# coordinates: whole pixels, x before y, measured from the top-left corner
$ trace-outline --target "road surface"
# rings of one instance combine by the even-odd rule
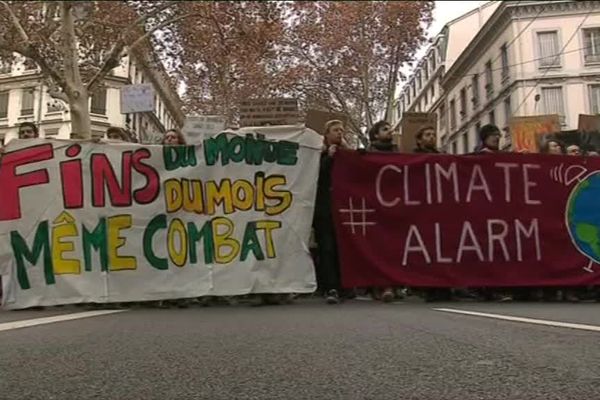
[[[280,306],[252,307],[245,305],[181,309],[134,309],[90,316],[85,309],[73,307],[51,308],[41,311],[0,311],[0,399],[416,399],[592,399],[600,397],[600,304],[528,303],[499,304],[466,302],[428,303],[409,301],[387,304],[356,300],[332,307],[315,298]],[[435,309],[444,309],[528,318],[527,322],[516,322],[489,316],[469,315]],[[573,327],[538,325],[538,320],[571,323]]]

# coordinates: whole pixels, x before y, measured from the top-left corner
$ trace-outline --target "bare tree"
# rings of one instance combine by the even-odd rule
[[[4,61],[13,62],[20,56],[33,63],[39,68],[48,86],[50,96],[65,102],[70,106],[72,132],[84,138],[89,138],[91,134],[91,124],[89,112],[89,98],[102,84],[104,79],[124,58],[134,51],[142,53],[152,50],[151,42],[158,40],[153,34],[158,30],[167,30],[176,22],[188,17],[180,2],[164,1],[138,1],[134,2],[110,1],[0,1],[0,56]]]

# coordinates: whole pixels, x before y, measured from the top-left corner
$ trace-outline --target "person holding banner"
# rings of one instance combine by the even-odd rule
[[[345,130],[344,123],[339,120],[330,120],[324,126],[324,144],[321,156],[313,225],[318,249],[318,261],[316,271],[318,288],[325,295],[327,304],[338,304],[340,300],[341,280],[338,251],[333,220],[331,192],[332,188],[331,174],[334,161],[333,157],[338,148],[345,147],[343,137]]]
[[[24,122],[20,124],[18,131],[18,135],[19,139],[31,139],[38,138],[39,136],[39,131],[37,127],[34,123],[30,122]]]
[[[370,144],[367,150],[374,152],[399,152],[397,145],[392,142],[392,127],[387,121],[381,120],[374,124],[371,128],[368,133]],[[374,288],[374,297],[377,299],[387,303],[393,301],[395,297],[401,298],[401,295],[396,296],[393,287],[386,287],[384,288]]]
[[[499,128],[495,125],[491,124],[486,124],[479,131],[480,144],[476,150],[475,154],[493,154],[500,153],[500,143],[501,133]],[[510,290],[502,290],[498,291],[494,289],[486,288],[480,288],[478,291],[485,300],[494,300],[502,302],[508,302],[513,300],[513,296],[510,292]]]
[[[175,129],[169,129],[165,134],[161,142],[161,144],[166,145],[186,145],[187,143],[185,139],[185,138],[181,132]]]
[[[498,127],[492,124],[487,124],[482,127],[479,132],[480,144],[474,153],[496,153],[500,152],[500,143],[501,133]]]
[[[422,128],[417,132],[416,136],[417,147],[412,151],[415,153],[421,153],[440,154],[440,152],[436,146],[436,134],[434,126],[427,126]]]
[[[107,130],[106,135],[109,140],[113,141],[126,142],[130,142],[130,140],[128,136],[122,128],[116,127],[109,127]]]
[[[541,147],[541,153],[543,154],[564,155],[565,153],[565,147],[563,143],[555,139],[549,139],[544,142]]]

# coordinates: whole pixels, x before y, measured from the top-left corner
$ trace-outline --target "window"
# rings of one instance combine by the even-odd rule
[[[479,73],[478,75],[477,73],[473,75],[472,80],[472,97],[473,109],[476,110],[478,105],[479,105]]]
[[[100,115],[106,115],[106,87],[101,89],[97,89],[99,90],[93,94],[91,98],[91,102],[90,113]]]
[[[505,122],[506,120],[505,125],[508,126],[509,124],[511,116],[512,118],[511,100],[510,96],[509,96],[505,98],[504,102]]]
[[[440,130],[445,130],[446,128],[447,119],[445,105],[443,102],[440,104],[439,113],[439,122]]]
[[[425,80],[427,81],[429,78],[429,65],[428,61],[425,61],[423,69],[424,70]]]
[[[503,44],[500,49],[501,53],[501,70],[502,82],[503,82],[508,79],[509,73],[508,48],[507,50],[507,44]]]
[[[496,125],[495,111],[493,110],[491,110],[488,114],[489,124]]]
[[[466,133],[463,136],[463,154],[465,154],[469,153],[470,145],[469,140],[469,136],[468,132],[464,132]]]
[[[590,95],[591,113],[594,114],[600,114],[600,85],[593,85],[591,86],[590,87]],[[0,109],[0,114],[1,112],[1,107]]]
[[[539,58],[540,58],[539,63],[540,68],[556,67],[560,67],[559,45],[558,38],[558,31],[548,31],[546,32],[538,32],[538,36]]]
[[[8,112],[8,108],[9,92],[7,91],[5,92],[0,92],[0,118],[7,118]]]
[[[431,101],[433,102],[435,98],[435,84],[432,84],[431,89]]]
[[[21,115],[24,116],[33,115],[34,92],[34,88],[25,88],[22,93],[21,108]]]
[[[414,80],[413,80],[411,84],[412,92],[413,99],[416,95],[416,84]]]
[[[478,121],[475,126],[475,136],[477,145],[479,146],[480,142],[479,137],[479,132],[481,129],[481,123],[482,122]]]
[[[452,144],[452,154],[457,154],[457,143],[455,140]]]
[[[564,124],[565,114],[564,104],[563,99],[562,87],[546,87],[542,89],[542,104],[544,113],[550,115],[554,114],[558,114],[560,118],[562,124]]]
[[[453,98],[450,102],[450,110],[449,108],[450,116],[450,126],[453,130],[456,126],[456,108],[455,101]]]
[[[488,99],[492,97],[493,91],[493,78],[492,61],[490,60],[485,64],[485,68],[486,84],[485,86]]]
[[[466,88],[462,88],[460,91],[460,114],[461,120],[465,119],[467,115],[467,105]]]
[[[432,73],[434,73],[436,69],[436,58],[435,49],[431,57],[431,63]]]
[[[584,53],[585,63],[600,63],[600,28],[596,28],[592,29],[584,29]]]
[[[420,71],[417,75],[417,78],[418,90],[421,90],[422,86],[422,76]]]

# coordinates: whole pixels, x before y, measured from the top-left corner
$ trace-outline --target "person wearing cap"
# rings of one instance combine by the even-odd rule
[[[501,133],[498,127],[492,124],[487,124],[482,127],[479,131],[480,144],[476,150],[476,153],[496,153],[500,152],[500,141]]]

